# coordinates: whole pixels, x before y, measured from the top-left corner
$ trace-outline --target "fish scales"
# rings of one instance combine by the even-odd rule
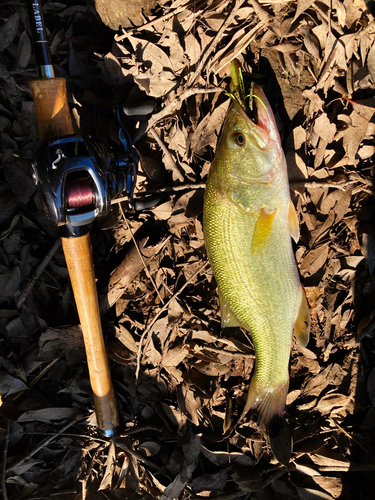
[[[284,226],[281,217],[275,220],[274,231],[270,238],[270,244],[274,249],[266,255],[253,255],[247,250],[250,246],[256,221],[255,217],[225,200],[219,200],[214,195],[211,199],[208,189],[206,204],[215,203],[215,218],[206,226],[205,234],[211,262],[220,291],[232,311],[242,326],[251,332],[257,355],[257,374],[261,383],[267,387],[288,382],[288,365],[291,345],[293,325],[297,315],[302,292],[298,285],[298,276],[290,256],[291,250],[278,238],[279,226]],[[287,302],[294,304],[294,307],[285,308]],[[218,248],[218,241],[223,241],[223,246]],[[280,371],[282,367],[284,373],[282,378]],[[287,243],[291,246],[290,239]]]
[[[306,301],[300,281],[292,249],[291,236],[298,237],[298,224],[290,199],[286,164],[272,111],[260,87],[255,86],[254,91],[266,108],[258,107],[258,124],[251,122],[240,103],[233,101],[230,105],[206,186],[204,209],[204,233],[207,252],[218,286],[222,319],[222,326],[241,326],[250,332],[256,352],[256,366],[243,415],[251,408],[258,407],[260,421],[268,426],[273,416],[282,416],[289,384],[288,371],[293,328],[301,344],[307,344],[309,329],[309,315]]]

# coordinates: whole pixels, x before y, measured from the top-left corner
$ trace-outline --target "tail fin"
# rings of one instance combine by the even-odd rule
[[[246,404],[239,421],[241,421],[251,409],[256,409],[258,413],[258,422],[265,425],[266,428],[269,428],[271,422],[282,421],[285,407],[288,390],[289,382],[280,385],[276,385],[265,387],[261,387],[256,379],[253,379],[250,385]]]

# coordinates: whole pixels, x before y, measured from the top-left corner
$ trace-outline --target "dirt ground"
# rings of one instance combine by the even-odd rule
[[[97,432],[83,343],[74,300],[57,228],[46,216],[29,168],[40,143],[29,81],[37,75],[25,2],[4,0],[0,5],[0,329],[0,411],[1,487],[4,500],[193,499],[373,499],[375,463],[374,214],[373,184],[375,84],[375,25],[371,2],[343,0],[160,1],[134,13],[114,2],[48,1],[42,3],[56,76],[66,78],[74,129],[110,145],[119,144],[116,108],[127,112],[122,121],[132,138],[141,163],[134,197],[140,210],[127,211],[127,194],[115,203],[110,214],[90,227],[103,329],[121,421],[120,433],[110,441]],[[258,73],[275,114],[287,159],[291,192],[300,223],[301,237],[293,249],[310,306],[312,323],[311,340],[305,349],[293,343],[285,422],[279,435],[271,439],[257,424],[255,413],[239,423],[254,365],[254,350],[247,333],[239,329],[221,329],[216,283],[208,263],[203,240],[202,219],[204,187],[228,105],[229,63],[237,58],[246,72]]]

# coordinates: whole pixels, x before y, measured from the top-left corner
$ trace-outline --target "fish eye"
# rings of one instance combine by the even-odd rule
[[[244,135],[240,133],[236,133],[234,136],[234,141],[237,146],[242,147],[245,143],[245,139]]]

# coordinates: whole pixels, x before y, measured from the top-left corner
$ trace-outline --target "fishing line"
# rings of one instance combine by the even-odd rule
[[[95,200],[95,196],[92,188],[90,176],[86,173],[84,174],[80,173],[79,175],[71,175],[67,177],[65,184],[65,197],[68,208],[80,208],[92,205]]]

